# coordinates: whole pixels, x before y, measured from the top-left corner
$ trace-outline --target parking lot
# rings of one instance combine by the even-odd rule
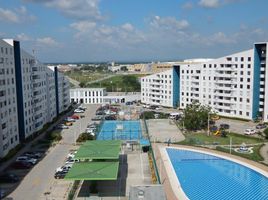
[[[10,188],[14,191],[8,195],[9,199],[19,200],[32,199],[66,199],[68,192],[68,188],[71,184],[71,182],[67,181],[58,180],[54,178],[55,169],[63,165],[66,160],[66,157],[70,150],[78,148],[75,145],[75,141],[79,134],[85,130],[87,125],[91,120],[95,113],[95,111],[98,105],[91,105],[87,107],[85,114],[84,112],[85,117],[78,120],[71,126],[67,129],[62,129],[62,139],[59,144],[58,144],[53,147],[51,147],[44,152],[44,156],[42,158],[34,167],[29,170],[21,169],[14,169],[8,168],[7,171],[11,172],[19,176],[20,180],[17,184],[1,184],[0,186],[7,190]],[[37,145],[32,148],[39,148],[39,145]]]
[[[250,121],[246,122],[248,121],[243,121],[228,119],[222,118],[216,121],[216,125],[219,126],[221,124],[229,124],[230,126],[229,130],[231,131],[229,132],[232,132],[240,134],[244,134],[245,130],[248,129],[252,129],[256,130],[256,125],[259,123],[255,123]]]

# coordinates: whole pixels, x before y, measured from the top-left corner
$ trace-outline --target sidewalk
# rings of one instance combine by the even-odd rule
[[[266,144],[260,149],[260,153],[263,158],[265,159],[262,161],[263,163],[268,165],[268,143],[264,143]]]
[[[6,168],[13,162],[15,161],[17,157],[21,155],[25,152],[30,151],[31,149],[32,144],[41,139],[44,137],[46,132],[52,131],[54,126],[55,126],[61,121],[72,113],[75,108],[74,108],[60,118],[55,122],[48,127],[47,130],[43,132],[34,139],[31,141],[25,144],[25,146],[21,149],[10,159],[6,161],[1,163],[0,170],[0,172],[4,170]]]

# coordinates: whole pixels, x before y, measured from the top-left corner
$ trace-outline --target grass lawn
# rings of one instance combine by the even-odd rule
[[[70,71],[72,72],[67,72],[63,74],[67,76],[68,76],[73,79],[79,81],[80,83],[82,82],[86,83],[90,81],[92,81],[106,77],[109,74],[101,73],[93,72],[95,73],[83,71]]]
[[[232,137],[232,144],[235,145],[241,145],[242,143],[249,144],[261,143],[265,141],[262,139],[252,137],[248,136],[241,135],[233,133],[228,133],[227,137],[214,136],[213,133],[211,136],[207,136],[206,133],[186,133],[185,135],[186,139],[184,141],[180,142],[179,143],[179,144],[190,145],[211,145],[209,144],[228,145],[230,142],[230,137]]]
[[[263,159],[259,152],[260,152],[260,148],[264,145],[257,145],[253,147],[253,153],[249,154],[235,152],[232,148],[231,153],[231,154],[246,158],[254,161],[263,161]],[[229,153],[230,151],[229,149],[224,147],[218,147],[220,146],[216,147],[216,151],[217,150]]]
[[[108,79],[96,83],[88,84],[87,87],[104,87],[106,88],[108,92],[139,92],[140,90],[140,83],[138,79],[139,77],[144,76],[139,74],[135,74],[133,75],[117,75]]]

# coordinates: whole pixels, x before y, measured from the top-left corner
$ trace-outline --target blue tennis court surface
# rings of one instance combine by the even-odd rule
[[[142,132],[141,128],[140,121],[122,121],[114,120],[110,120],[108,121],[104,121],[104,123],[103,123],[100,131],[97,137],[97,140],[138,140],[142,139]]]

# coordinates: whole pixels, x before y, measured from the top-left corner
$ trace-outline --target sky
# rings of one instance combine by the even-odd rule
[[[21,46],[30,53],[34,50],[38,59],[43,62],[71,62],[142,61],[171,61],[195,58],[215,58],[252,48],[254,42],[268,41],[268,0],[263,0],[0,0],[0,38],[13,38],[21,41]]]

